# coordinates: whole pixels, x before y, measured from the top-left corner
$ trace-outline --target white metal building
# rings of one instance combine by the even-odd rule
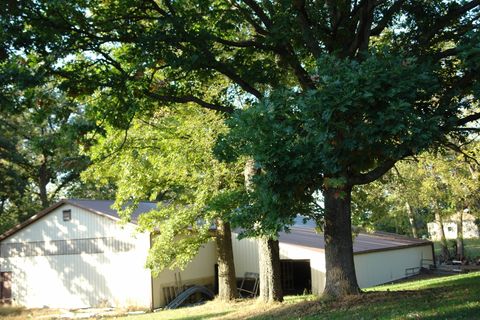
[[[0,236],[0,273],[3,279],[0,283],[2,298],[15,304],[30,307],[55,307],[72,308],[98,306],[132,306],[150,308],[155,308],[165,305],[167,296],[172,288],[192,284],[213,284],[214,279],[215,251],[212,244],[207,244],[185,270],[164,271],[156,278],[152,278],[150,271],[144,267],[150,244],[150,234],[135,232],[136,227],[135,223],[120,224],[117,212],[111,209],[112,201],[74,200],[63,200]],[[156,208],[156,203],[142,202],[133,215],[133,223],[138,215]]]
[[[480,235],[479,225],[477,223],[477,219],[472,214],[461,212],[459,212],[447,218],[443,221],[443,226],[444,232],[446,239],[457,239],[457,233],[458,223],[461,217],[462,222],[462,226],[463,238],[466,239],[473,238],[478,239]],[[440,232],[440,224],[434,221],[427,223],[428,231],[430,238],[434,241],[441,241]]]
[[[151,234],[136,232],[135,222],[138,215],[156,208],[156,203],[142,202],[134,213],[132,223],[120,224],[117,212],[111,209],[112,201],[82,200],[63,200],[0,236],[0,298],[25,307],[52,307],[71,308],[105,306],[157,308],[164,305],[183,287],[194,284],[212,286],[215,281],[216,252],[213,243],[206,244],[195,259],[184,270],[164,271],[155,279],[144,266],[151,241]],[[416,272],[425,264],[432,264],[432,242],[385,234],[380,235],[360,234],[355,239],[354,246],[357,277],[361,287],[367,287],[399,279]],[[280,238],[280,253],[282,261],[282,281],[286,294],[306,291],[322,294],[325,283],[325,262],[323,237],[315,232],[313,226],[294,226],[291,233],[281,233]],[[234,234],[234,254],[237,277],[242,277],[245,272],[258,272],[258,248],[256,239],[237,240]]]
[[[370,234],[360,233],[354,239],[354,260],[357,278],[360,287],[365,288],[397,280],[418,273],[421,267],[426,267],[433,264],[433,244],[429,241],[410,238],[393,234],[382,233]],[[281,233],[279,239],[283,292],[297,294],[307,291],[319,295],[324,291],[326,273],[323,235],[316,232],[314,226],[298,224],[291,228],[291,233]],[[243,239],[238,241],[233,241],[236,273],[240,275],[246,272],[259,272],[258,257],[258,245],[256,239]]]

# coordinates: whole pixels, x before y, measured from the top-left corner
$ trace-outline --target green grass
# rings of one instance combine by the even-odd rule
[[[480,257],[480,239],[464,239],[465,256],[469,258],[473,259],[477,257]],[[441,248],[440,241],[435,241],[434,244],[435,254],[440,256],[441,252]],[[455,240],[448,240],[449,245],[449,249],[452,253],[453,251],[453,246],[452,246]]]
[[[200,306],[179,309],[122,318],[128,320],[201,319],[255,319],[259,320],[274,319],[366,319],[480,319],[480,273],[472,273],[438,278],[433,278],[382,286],[368,289],[365,294],[355,297],[350,297],[337,301],[318,300],[311,296],[287,297],[285,302],[269,305],[262,304],[255,301],[240,301],[229,304],[213,301]]]
[[[0,318],[3,318],[7,316],[17,316],[21,314],[24,309],[25,308],[19,307],[14,307],[10,306],[6,305],[8,306],[0,306]]]

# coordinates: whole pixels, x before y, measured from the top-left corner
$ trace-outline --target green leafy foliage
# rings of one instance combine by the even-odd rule
[[[430,115],[435,112],[429,102],[437,89],[437,81],[428,65],[421,66],[411,59],[382,52],[372,54],[361,62],[337,59],[330,56],[324,57],[317,62],[318,89],[304,92],[286,89],[274,91],[259,103],[237,113],[228,123],[232,130],[219,141],[218,153],[226,160],[231,159],[232,155],[253,156],[261,174],[256,177],[258,203],[264,212],[274,212],[281,217],[291,217],[295,212],[315,217],[321,214],[313,204],[315,192],[321,191],[324,187],[337,188],[350,183],[350,178],[373,168],[386,159],[398,159],[407,154],[424,149],[443,136],[438,123],[439,119]],[[257,220],[265,222],[267,218],[263,216]]]
[[[125,220],[129,219],[132,211],[139,202],[146,199],[159,202],[157,210],[142,215],[138,221],[140,229],[155,233],[152,249],[147,264],[156,273],[166,268],[183,267],[192,259],[202,245],[211,240],[214,235],[214,222],[218,219],[228,220],[232,210],[241,205],[244,200],[243,181],[240,163],[224,164],[215,159],[211,150],[218,134],[227,132],[222,117],[214,112],[191,107],[173,109],[159,108],[157,112],[147,117],[136,117],[127,131],[108,126],[105,137],[89,151],[94,163],[83,176],[102,184],[115,183],[117,190],[115,208],[120,211]]]
[[[77,102],[71,100],[57,87],[58,83],[55,78],[45,75],[42,70],[42,65],[35,56],[29,57],[18,56],[0,63],[0,68],[3,72],[0,82],[0,177],[3,182],[0,188],[0,231],[4,231],[15,224],[24,220],[39,210],[50,205],[53,201],[72,193],[72,189],[79,183],[79,174],[88,164],[88,158],[79,154],[79,145],[84,143],[83,135],[93,129],[93,125],[84,119],[82,108]]]
[[[478,155],[478,142],[473,142],[463,148],[463,154],[450,150],[442,150],[436,153],[423,153],[415,159],[410,159],[400,162],[382,179],[366,186],[358,186],[353,192],[353,210],[355,224],[363,227],[406,234],[411,234],[411,226],[409,222],[407,202],[412,209],[416,226],[419,230],[419,236],[429,236],[426,224],[435,221],[435,213],[447,220],[456,213],[467,209],[472,215],[478,215],[478,166],[475,159]]]
[[[66,77],[63,86],[71,95],[100,97],[99,103],[93,104],[89,111],[94,117],[124,129],[130,126],[139,112],[155,114],[159,105],[172,106],[189,103],[230,114],[237,108],[238,114],[231,124],[233,134],[220,149],[224,160],[246,155],[255,159],[261,174],[256,180],[250,207],[242,207],[248,214],[243,219],[261,223],[257,229],[267,228],[266,233],[273,233],[298,212],[314,212],[313,193],[325,189],[333,190],[329,194],[337,200],[348,199],[352,186],[372,182],[386,172],[399,160],[446,142],[449,135],[462,142],[473,129],[465,126],[480,118],[477,101],[479,97],[479,5],[477,1],[333,1],[237,1],[217,0],[185,1],[95,0],[75,2],[63,0],[41,1],[27,0],[16,6],[9,3],[2,7],[3,50],[6,56],[16,51],[41,53],[50,69]],[[343,212],[330,212],[329,218],[332,223],[349,214],[348,203]],[[349,229],[341,234],[330,235],[338,241],[348,237]]]

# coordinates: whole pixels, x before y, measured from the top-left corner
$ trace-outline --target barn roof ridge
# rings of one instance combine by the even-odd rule
[[[109,208],[114,202],[114,200],[103,200],[81,199],[62,199],[46,208],[38,212],[26,220],[14,226],[0,235],[0,242],[7,238],[50,213],[63,205],[68,204],[111,219],[119,221],[121,218],[116,210]],[[140,201],[139,205],[133,213],[130,223],[137,224],[137,219],[140,214],[148,212],[156,208],[158,202],[148,201]],[[105,203],[110,204],[105,208]]]

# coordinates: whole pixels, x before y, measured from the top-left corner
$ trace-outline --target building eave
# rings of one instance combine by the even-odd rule
[[[37,221],[45,216],[63,205],[70,205],[87,211],[110,219],[116,221],[121,221],[121,219],[112,216],[92,209],[78,204],[74,202],[72,202],[67,199],[63,199],[49,207],[46,208],[37,213],[23,222],[18,224],[0,235],[0,241],[4,240],[33,223]],[[131,222],[127,222],[131,224],[136,224]]]

